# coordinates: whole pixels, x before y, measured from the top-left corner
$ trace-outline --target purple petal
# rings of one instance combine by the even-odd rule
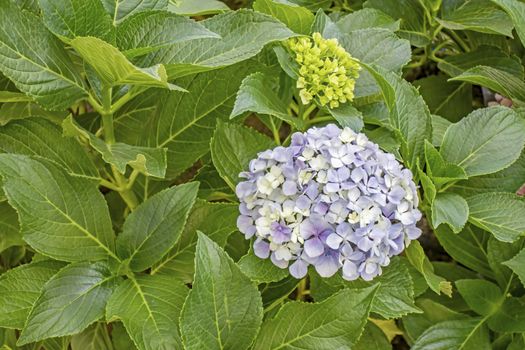
[[[269,243],[264,241],[260,239],[256,239],[253,245],[254,253],[258,258],[265,259],[269,257],[270,251]]]
[[[324,253],[324,245],[321,240],[316,237],[315,237],[305,241],[304,246],[304,250],[306,254],[310,257],[317,257]]]
[[[325,278],[333,276],[338,270],[339,268],[339,264],[336,258],[330,255],[326,255],[319,258],[316,262],[314,266],[317,272],[321,277],[325,277]]]
[[[338,249],[343,240],[343,238],[337,234],[333,233],[329,235],[326,240],[326,244],[331,248],[334,249]]]
[[[290,274],[294,277],[298,279],[302,279],[307,273],[308,269],[308,263],[301,259],[294,261],[294,263],[289,267]]]
[[[282,189],[284,194],[288,196],[291,196],[297,193],[297,186],[295,181],[288,180],[284,182]]]

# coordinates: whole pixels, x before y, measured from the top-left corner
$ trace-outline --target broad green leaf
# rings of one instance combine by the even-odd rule
[[[517,160],[525,143],[525,122],[513,110],[503,107],[492,107],[476,110],[457,123],[450,126],[447,130],[440,151],[445,161],[453,163],[462,167],[469,177],[479,175],[490,174],[507,167]]]
[[[107,206],[95,183],[84,178],[69,176],[65,171],[49,162],[43,163],[22,155],[0,154],[0,172],[4,181],[3,187],[10,204],[17,210],[19,217],[24,240],[38,252],[59,260],[70,261],[101,260],[110,257],[116,258],[114,251],[114,235]]]
[[[210,201],[221,199],[228,199],[235,200],[235,195],[232,190],[229,186],[220,176],[215,168],[212,164],[206,164],[200,169],[194,179],[195,181],[199,181],[201,185],[200,186],[198,196],[200,198]]]
[[[489,264],[486,243],[486,238],[481,230],[475,230],[469,225],[466,226],[462,232],[455,235],[449,227],[444,225],[437,228],[434,232],[440,244],[451,257],[458,262],[471,269],[478,272],[483,275],[489,277],[493,277],[494,274]]]
[[[173,277],[167,276],[138,275],[122,282],[116,289],[107,303],[106,319],[110,322],[120,319],[125,326],[128,333],[139,350],[174,349],[183,348],[178,327],[181,310],[189,289]]]
[[[519,278],[522,284],[525,286],[525,249],[522,249],[520,252],[511,259],[506,261],[501,264],[503,264],[510,268]]]
[[[3,1],[0,16],[0,70],[7,77],[13,81],[19,90],[27,94],[48,109],[59,110],[65,109],[77,101],[87,96],[80,74],[76,71],[71,59],[59,40],[52,35],[45,27],[40,19],[27,11],[20,11],[11,1]]]
[[[147,65],[162,63],[166,64],[170,79],[208,70],[224,67],[251,58],[261,51],[264,46],[269,43],[286,39],[294,35],[285,25],[270,16],[249,10],[242,9],[237,11],[221,14],[200,22],[207,29],[220,35],[222,39],[210,38],[205,38],[174,44],[157,51],[146,56],[143,61]]]
[[[401,20],[395,20],[384,12],[373,8],[365,8],[346,15],[337,20],[336,24],[343,33],[347,33],[356,30],[370,28],[384,28],[393,31],[399,30]]]
[[[99,0],[39,0],[40,7],[42,11],[43,19],[45,24],[49,30],[58,36],[65,39],[72,39],[76,37],[91,36],[98,37],[108,42],[113,42],[115,39],[115,31],[110,18]]]
[[[96,151],[101,154],[104,161],[115,166],[120,173],[125,174],[127,165],[128,165],[146,175],[160,178],[164,178],[166,172],[167,152],[166,148],[153,148],[134,146],[119,142],[112,144],[107,143],[81,127],[70,115],[63,122],[64,135],[69,136],[78,136],[87,140]]]
[[[465,279],[454,282],[459,292],[471,309],[481,316],[487,316],[492,314],[498,310],[502,301],[505,297],[499,287],[493,283],[479,279]]]
[[[81,262],[71,264],[62,269],[45,284],[41,294],[35,303],[28,317],[17,344],[22,345],[48,338],[75,334],[83,330],[103,316],[107,300],[110,296],[116,283],[116,278],[112,274],[106,262]]]
[[[440,322],[426,330],[417,340],[411,349],[414,350],[446,350],[450,349],[459,350],[489,350],[493,348],[490,345],[488,329],[483,324],[483,319],[477,318],[468,318],[466,319],[456,320]]]
[[[439,276],[434,273],[434,269],[419,242],[420,241],[412,241],[409,246],[405,249],[406,255],[409,261],[424,277],[428,285],[435,293],[440,294],[442,293],[450,297],[452,293],[452,287],[451,283],[447,281],[442,277]]]
[[[195,278],[190,292],[181,313],[181,331],[186,349],[213,349],[217,348],[246,349],[251,345],[261,325],[263,313],[261,297],[257,288],[224,251],[208,237],[199,232],[195,265]]]
[[[270,76],[260,72],[256,72],[244,78],[239,89],[230,118],[232,119],[247,112],[254,112],[260,114],[272,116],[276,117],[292,125],[297,128],[302,129],[306,126],[301,119],[289,115],[287,111],[287,105],[282,101],[274,90],[267,88],[274,79]]]
[[[442,185],[446,183],[463,179],[467,179],[467,175],[464,169],[456,164],[450,163],[445,161],[442,156],[433,145],[431,145],[426,139],[425,144],[425,158],[427,167],[426,170],[428,174],[432,179],[436,185]]]
[[[469,30],[478,31],[483,33],[496,34],[500,34],[512,37],[512,31],[513,27],[512,22],[507,14],[495,6],[488,0],[469,0],[465,1],[453,2],[453,6],[448,6],[443,8],[441,19],[437,18],[438,22],[446,28],[454,30]]]
[[[104,7],[112,19],[114,26],[128,17],[136,13],[149,10],[162,10],[167,8],[169,0],[101,0]]]
[[[484,45],[478,47],[472,51],[455,55],[446,56],[443,60],[438,63],[438,68],[442,71],[453,77],[457,76],[468,70],[477,66],[489,66],[509,73],[517,77],[523,78],[524,72],[524,68],[516,57],[510,56],[500,49],[493,46],[488,46]]]
[[[121,322],[112,322],[112,328],[111,337],[114,350],[136,350],[137,348],[130,337],[126,330],[124,326]]]
[[[132,57],[146,54],[177,43],[202,38],[219,38],[219,35],[210,31],[199,23],[185,17],[163,11],[148,11],[137,13],[129,17],[120,24],[117,28],[117,47],[128,57]],[[177,32],[177,36],[172,34]]]
[[[520,106],[525,106],[525,83],[522,78],[513,75],[505,71],[487,66],[476,66],[451,79],[452,80],[465,81],[486,87],[501,94],[502,95],[513,100],[514,104]]]
[[[329,8],[332,4],[332,0],[288,0],[288,1],[307,8],[314,12],[320,9],[324,9],[325,10]]]
[[[55,124],[45,119],[32,117],[26,119],[13,121],[4,126],[0,127],[0,152],[9,153],[22,154],[37,158],[42,158],[50,160],[64,168],[67,173],[72,175],[95,179],[99,178],[98,170],[86,152],[76,140],[68,138],[62,136],[61,128]]]
[[[459,233],[463,228],[467,221],[469,214],[469,208],[465,199],[459,195],[452,193],[438,193],[432,204],[432,224],[435,228],[444,223],[450,226],[455,233]]]
[[[436,197],[437,191],[436,186],[432,180],[425,172],[421,170],[419,166],[418,167],[418,173],[421,185],[423,190],[424,196],[425,201],[429,204],[432,205]]]
[[[34,116],[42,117],[58,124],[70,113],[66,110],[58,111],[52,111],[43,109],[43,107],[35,102],[25,102],[5,103],[0,106],[0,125],[5,125],[14,120],[25,119]]]
[[[195,201],[199,184],[194,182],[172,187],[156,194],[137,207],[127,218],[124,224],[123,229],[116,242],[118,255],[123,260],[128,261],[128,265],[132,271],[142,271],[150,267],[164,256],[175,244],[180,237],[191,209]]]
[[[487,253],[489,265],[494,273],[493,279],[497,281],[502,290],[508,290],[511,292],[516,288],[521,288],[519,279],[513,278],[515,277],[512,270],[507,266],[504,263],[518,254],[522,248],[523,244],[523,241],[518,241],[514,243],[508,243],[500,241],[488,233],[486,233],[489,237],[487,243]]]
[[[282,269],[273,264],[270,259],[262,259],[256,256],[250,248],[250,251],[238,261],[238,265],[243,273],[253,281],[257,282],[258,284],[265,283],[277,282],[283,279],[289,275],[288,268]]]
[[[525,18],[525,4],[517,0],[490,0],[494,3],[501,7],[508,15],[511,19],[517,33],[523,45],[525,46],[525,24],[522,19]]]
[[[195,252],[197,241],[197,231],[206,231],[208,236],[216,242],[222,247],[226,245],[227,240],[230,234],[236,230],[236,220],[238,216],[238,207],[236,204],[222,203],[209,203],[201,200],[197,200],[187,220],[183,233],[173,249],[158,263],[151,270],[151,274],[165,274],[174,275],[181,279],[186,283],[190,283],[193,279],[194,269]],[[238,239],[243,239],[240,233]]]
[[[22,329],[34,303],[38,298],[45,283],[63,267],[64,263],[48,260],[23,265],[8,271],[0,276],[0,327]]]
[[[42,342],[42,345],[45,350],[69,350],[69,346],[71,341],[71,337],[70,336],[67,336],[63,337],[59,337],[51,338],[47,339]],[[100,349],[103,350],[105,349]]]
[[[93,37],[77,37],[69,43],[89,65],[97,72],[98,76],[104,84],[111,86],[127,84],[137,85],[151,87],[163,87],[172,90],[186,91],[177,86],[169,83],[164,66],[160,64],[145,68],[141,68],[134,65],[115,47],[100,39]]]
[[[17,212],[5,201],[0,202],[0,253],[13,246],[21,246],[26,245],[22,239],[22,235],[20,231]]]
[[[391,350],[392,346],[389,340],[386,336],[382,329],[377,326],[372,322],[368,322],[365,327],[358,341],[351,349],[358,350],[368,350],[372,349],[377,350]]]
[[[23,102],[32,101],[34,100],[30,97],[24,94],[19,92],[5,91],[0,91],[0,103],[6,103]]]
[[[464,116],[472,111],[472,86],[465,82],[447,82],[447,77],[444,75],[433,75],[415,81],[413,84],[418,88],[428,106],[431,113],[437,115],[441,116],[453,122],[460,120]]]
[[[274,318],[266,320],[259,333],[255,343],[254,350],[260,350],[289,348],[312,349],[318,350],[329,349],[351,348],[356,343],[364,328],[375,295],[377,291],[377,286],[361,289],[345,289],[321,302],[317,303],[289,302],[282,307]]]
[[[361,131],[364,126],[363,115],[362,113],[350,104],[345,104],[335,109],[329,108],[329,112],[336,120],[341,127],[349,127],[356,132]]]
[[[225,12],[231,9],[223,2],[218,0],[201,0],[197,1],[191,0],[170,0],[168,7],[169,11],[173,12],[180,15],[191,16],[200,16]]]
[[[261,66],[254,62],[249,64],[245,63],[219,70],[204,73],[178,80],[178,83],[189,91],[189,93],[173,92],[156,90],[143,94],[121,109],[115,118],[115,130],[117,140],[133,145],[156,148],[168,148],[168,158],[167,179],[173,179],[209,152],[211,139],[218,119],[227,120],[232,108],[236,94],[244,77]]]
[[[247,170],[249,161],[256,157],[257,153],[271,148],[275,145],[272,140],[252,129],[236,124],[230,124],[219,122],[211,142],[211,152],[214,165],[221,176],[233,190],[239,181],[239,174],[243,171]]]
[[[505,332],[520,333],[525,332],[525,302],[523,298],[509,297],[501,304],[495,312],[488,320],[488,325],[491,330],[498,332]]]
[[[261,0],[256,0],[253,5],[254,10],[270,15],[285,24],[290,29],[299,34],[309,35],[311,27],[314,20],[314,15],[310,10],[287,1]]]
[[[74,335],[71,339],[71,350],[113,350],[112,346],[111,341],[107,332],[106,324],[101,322],[97,322],[86,329],[81,333]]]
[[[436,115],[432,115],[431,117],[432,133],[432,145],[436,147],[440,147],[441,145],[447,128],[450,126],[451,122],[446,119]]]
[[[473,224],[492,233],[495,238],[503,242],[512,242],[525,234],[525,216],[521,214],[525,213],[525,199],[510,193],[485,193],[466,198],[470,209],[469,217],[469,221]]]

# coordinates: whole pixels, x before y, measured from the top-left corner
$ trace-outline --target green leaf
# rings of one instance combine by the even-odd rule
[[[263,325],[256,340],[254,349],[259,350],[289,348],[312,349],[320,350],[325,349],[353,348],[364,328],[375,295],[377,291],[377,286],[364,289],[346,289],[319,303],[290,302],[284,305],[275,317],[266,321]]]
[[[112,346],[111,341],[107,332],[106,323],[98,322],[88,328],[81,333],[74,335],[71,339],[71,350],[113,350]]]
[[[440,322],[426,330],[417,340],[411,349],[414,350],[426,350],[430,349],[441,350],[451,349],[464,350],[489,350],[493,348],[490,345],[488,329],[483,324],[483,319],[475,318],[468,318],[466,319],[456,320]]]
[[[467,179],[467,175],[464,169],[456,164],[450,163],[445,161],[442,156],[433,145],[432,145],[427,141],[425,141],[425,158],[427,166],[426,170],[428,174],[437,185],[441,185],[446,183],[463,179]]]
[[[24,94],[19,92],[5,91],[0,91],[0,103],[4,103],[23,102],[32,101],[34,100],[30,97]]]
[[[89,325],[103,316],[106,303],[112,292],[117,279],[112,274],[106,262],[89,263],[85,261],[69,265],[62,269],[45,284],[41,294],[33,306],[17,344],[22,345],[48,338],[75,334],[85,329]]]
[[[194,179],[195,181],[199,181],[201,185],[199,189],[198,197],[206,200],[211,201],[219,199],[228,199],[235,200],[235,195],[232,190],[229,186],[220,176],[215,168],[212,164],[206,164],[200,169]]]
[[[424,252],[419,241],[412,241],[409,246],[405,250],[406,256],[411,264],[423,275],[428,285],[435,293],[440,294],[442,293],[450,297],[452,293],[452,287],[451,283],[447,281],[442,277],[439,276],[434,273],[434,269]]]
[[[28,118],[34,116],[38,116],[58,124],[70,113],[64,110],[60,111],[50,111],[46,110],[40,105],[34,102],[16,102],[14,103],[5,103],[0,106],[0,125],[5,125],[14,120],[19,120]]]
[[[310,10],[287,1],[283,1],[277,2],[273,0],[256,0],[253,5],[254,10],[270,15],[279,20],[296,33],[308,35],[309,33],[314,20],[314,15]]]
[[[525,143],[525,122],[513,110],[503,107],[493,107],[476,110],[457,123],[452,125],[447,129],[440,152],[445,160],[458,165],[462,167],[469,177],[493,173],[510,165],[518,158]]]
[[[76,37],[89,36],[93,36],[98,37],[108,42],[113,42],[115,39],[115,30],[109,17],[100,1],[96,0],[38,0],[41,8],[44,22],[48,29],[58,36],[66,39],[72,39]]]
[[[359,132],[364,127],[363,114],[353,106],[349,104],[345,104],[335,109],[328,108],[329,112],[337,121],[341,127],[349,127],[356,132]]]
[[[173,247],[180,237],[191,209],[195,201],[198,189],[198,183],[192,182],[167,189],[156,194],[148,199],[136,208],[127,218],[124,224],[122,233],[117,238],[117,252],[120,258],[129,262],[128,264],[132,271],[142,271],[150,267],[159,260]]]
[[[273,147],[274,144],[272,140],[252,129],[235,124],[228,124],[219,121],[211,142],[211,152],[214,165],[221,176],[233,190],[239,181],[239,174],[247,169],[249,161],[255,157],[257,153]]]
[[[169,11],[173,12],[180,15],[189,16],[200,16],[214,14],[218,13],[222,13],[231,10],[226,4],[221,1],[217,0],[201,0],[197,1],[191,0],[170,0],[168,7]]]
[[[112,322],[112,328],[111,337],[114,350],[136,350],[137,348],[128,334],[124,326],[121,322]]]
[[[512,99],[514,104],[518,106],[525,106],[525,83],[522,78],[517,77],[505,71],[487,66],[476,66],[449,80],[453,80],[466,81],[475,84],[487,87],[492,90],[497,92],[508,98]]]
[[[169,0],[101,0],[104,7],[112,19],[114,26],[128,17],[136,13],[145,11],[150,10],[162,10],[167,8]]]
[[[382,28],[394,31],[399,30],[401,20],[394,20],[393,18],[381,11],[373,8],[365,8],[360,10],[347,14],[337,20],[336,24],[343,33],[361,29],[372,28]]]
[[[195,251],[197,242],[197,231],[206,231],[208,236],[222,247],[225,246],[229,235],[237,229],[236,222],[238,215],[238,205],[226,203],[209,203],[201,200],[197,200],[186,222],[183,233],[173,249],[158,263],[153,267],[151,273],[167,274],[177,276],[186,283],[192,283],[194,272]]]
[[[206,349],[217,348],[246,349],[250,346],[258,331],[263,317],[262,300],[256,286],[242,273],[240,269],[226,253],[215,243],[211,239],[199,232],[195,265],[195,279],[181,314],[181,331],[186,349]]]
[[[505,301],[499,306],[497,310],[488,320],[488,325],[491,330],[498,332],[505,332],[520,333],[525,332],[525,301],[521,298],[511,297],[505,299]]]
[[[436,187],[434,183],[430,177],[423,171],[421,170],[419,166],[418,167],[418,173],[421,184],[424,194],[424,198],[427,203],[432,205],[436,197],[437,192]]]
[[[18,220],[17,212],[5,201],[0,202],[0,253],[13,246],[22,246],[26,244],[22,239],[22,235],[20,231]]]
[[[204,38],[171,45],[151,54],[144,58],[144,64],[149,65],[165,62],[170,78],[176,78],[195,73],[224,67],[251,58],[261,51],[264,46],[269,43],[286,39],[294,35],[285,25],[268,15],[248,10],[241,9],[237,11],[221,14],[200,22],[207,29],[220,35],[222,39],[210,38]]]
[[[520,252],[523,242],[521,240],[515,243],[507,243],[498,240],[487,232],[487,236],[489,236],[487,244],[488,260],[490,266],[494,273],[493,279],[497,281],[502,290],[509,290],[511,293],[515,288],[519,288],[520,284],[518,279],[514,279],[514,275],[512,270],[508,266],[504,265],[504,262],[509,260]]]
[[[469,208],[465,199],[462,197],[454,193],[438,193],[432,205],[432,224],[435,228],[444,223],[450,226],[455,233],[459,233],[463,228],[467,221],[469,214]]]
[[[493,283],[479,279],[465,279],[454,282],[459,292],[471,309],[481,316],[487,316],[492,314],[498,310],[502,301],[505,297],[498,286]]]
[[[178,330],[179,318],[183,304],[189,290],[174,277],[163,276],[138,275],[122,282],[115,290],[107,304],[106,313],[106,319],[110,322],[118,319],[122,321],[128,333],[139,350],[171,349],[178,349],[182,348],[181,338]]]
[[[22,265],[8,271],[0,276],[0,327],[22,329],[34,303],[38,298],[45,283],[63,267],[64,263],[48,260]]]
[[[128,58],[146,54],[177,43],[202,38],[219,38],[219,35],[208,30],[198,22],[185,17],[163,11],[147,11],[145,12],[139,12],[127,18],[117,27],[117,46]],[[172,34],[177,32],[177,36]]]
[[[141,68],[134,65],[116,48],[100,39],[93,37],[77,37],[69,43],[89,65],[97,72],[98,76],[104,84],[111,86],[128,84],[151,87],[161,87],[175,90],[186,91],[175,85],[168,83],[167,75],[164,66],[160,64],[145,68]]]
[[[492,233],[496,239],[505,242],[512,242],[525,234],[525,217],[521,214],[525,212],[525,199],[510,193],[485,193],[466,198],[470,209],[469,218],[469,222],[479,227]]]
[[[13,121],[4,126],[0,127],[0,152],[7,153],[23,154],[36,158],[42,158],[50,160],[64,168],[67,173],[71,175],[95,179],[100,178],[97,168],[89,157],[87,153],[77,141],[62,136],[61,128],[57,125],[45,119],[33,117],[25,119]]]
[[[441,19],[437,18],[438,22],[446,28],[454,30],[469,30],[492,34],[500,34],[512,37],[512,33],[513,25],[508,15],[503,11],[491,4],[489,0],[468,0],[466,1],[456,2],[451,6],[447,6],[443,8]]]
[[[446,119],[436,115],[432,115],[431,117],[432,133],[432,145],[436,147],[440,147],[441,145],[447,128],[450,126],[451,122]]]
[[[525,249],[521,249],[520,252],[511,259],[504,262],[501,264],[505,265],[511,269],[519,278],[522,284],[525,286]]]
[[[428,106],[431,113],[441,116],[453,122],[460,120],[465,115],[472,111],[472,86],[464,82],[447,82],[447,77],[444,75],[434,75],[417,80],[413,83],[419,90]]]
[[[372,322],[368,322],[365,327],[363,332],[358,341],[352,348],[354,350],[368,350],[372,349],[377,350],[391,350],[392,346],[389,340],[386,336],[382,329],[377,326]]]
[[[11,205],[17,210],[19,217],[24,240],[33,247],[36,251],[59,260],[70,261],[99,260],[106,259],[110,256],[116,258],[114,251],[114,235],[106,203],[95,183],[84,178],[70,176],[62,169],[48,162],[43,163],[22,155],[0,154],[0,173],[4,180],[4,190]]]
[[[0,16],[0,70],[7,77],[13,81],[19,90],[27,94],[48,109],[59,110],[65,109],[77,101],[87,96],[80,74],[76,71],[71,59],[59,40],[52,35],[44,26],[40,19],[27,11],[20,11],[11,1],[3,1]]]
[[[288,269],[286,268],[282,269],[273,264],[270,259],[261,259],[254,254],[251,248],[250,251],[238,261],[238,265],[242,272],[253,281],[257,282],[258,284],[276,282],[280,281],[289,275]]]
[[[446,56],[443,60],[438,63],[438,68],[442,71],[453,77],[457,76],[468,70],[477,66],[487,66],[495,68],[499,70],[505,71],[517,77],[523,78],[524,72],[524,68],[523,67],[517,58],[506,53],[497,47],[483,45],[478,47],[474,50],[469,52]]]
[[[525,46],[525,24],[522,19],[525,18],[525,4],[516,0],[490,0],[494,3],[501,7],[508,15],[511,19],[517,33],[523,45]]]

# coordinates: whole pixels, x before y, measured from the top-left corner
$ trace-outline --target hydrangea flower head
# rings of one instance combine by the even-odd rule
[[[400,254],[410,241],[418,238],[422,231],[415,225],[422,215],[417,208],[418,200],[416,189],[410,170],[403,168],[393,155],[382,151],[363,134],[357,134],[349,128],[341,129],[335,125],[331,124],[321,128],[314,127],[303,133],[293,133],[291,145],[287,147],[280,146],[260,153],[249,163],[249,170],[240,174],[245,180],[236,185],[236,193],[240,200],[240,215],[237,222],[239,230],[249,239],[254,238],[254,253],[261,258],[270,258],[273,263],[282,268],[287,268],[295,278],[305,277],[309,265],[313,265],[321,276],[330,277],[340,269],[345,280],[354,280],[360,277],[368,281],[381,274],[383,267],[388,265],[391,257]]]
[[[308,104],[316,97],[322,106],[329,105],[332,109],[337,107],[342,103],[353,100],[354,94],[355,80],[358,79],[360,67],[357,61],[339,45],[337,39],[324,39],[320,33],[314,33],[312,38],[307,37],[293,38],[289,40],[288,45],[295,56],[295,60],[300,66],[297,86],[300,90],[300,96],[303,104]]]

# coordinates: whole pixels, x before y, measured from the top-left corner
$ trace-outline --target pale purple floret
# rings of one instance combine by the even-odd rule
[[[410,241],[418,238],[422,231],[415,225],[422,215],[417,208],[418,200],[416,188],[409,170],[403,168],[393,155],[382,151],[363,134],[357,134],[348,128],[342,129],[331,124],[322,128],[312,128],[304,133],[294,133],[291,138],[291,145],[261,152],[249,165],[249,171],[240,174],[246,180],[237,184],[236,193],[240,200],[240,215],[237,222],[239,230],[249,239],[254,238],[253,248],[255,255],[263,259],[268,258],[279,268],[288,268],[292,276],[302,279],[307,273],[311,264],[321,277],[330,277],[341,269],[343,277],[348,280],[362,279],[370,280],[381,274],[382,268],[388,265],[391,257],[400,254]]]

